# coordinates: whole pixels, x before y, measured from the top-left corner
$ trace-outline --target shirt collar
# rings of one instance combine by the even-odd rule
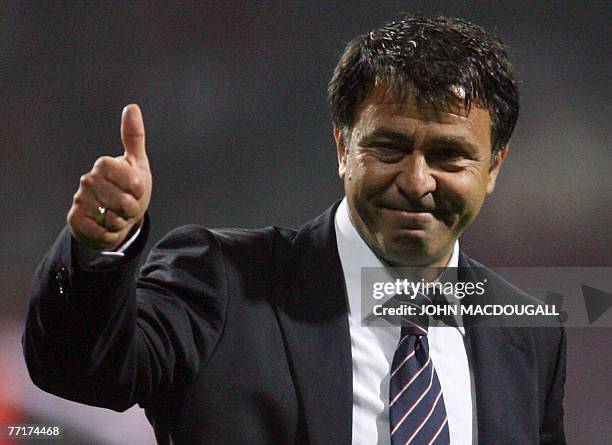
[[[394,276],[390,270],[370,248],[362,238],[350,219],[347,198],[345,197],[337,209],[335,216],[335,228],[338,251],[344,275],[350,313],[353,319],[361,321],[361,267],[375,267],[384,268],[385,278],[391,281]],[[459,251],[459,244],[456,240],[453,251],[447,267],[458,267]],[[464,335],[466,335],[461,323],[457,323],[459,331]]]

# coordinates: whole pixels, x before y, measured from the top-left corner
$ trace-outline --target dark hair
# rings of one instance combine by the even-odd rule
[[[512,67],[502,42],[481,27],[461,19],[444,17],[430,18],[407,16],[400,20],[391,22],[349,42],[335,69],[328,88],[328,100],[331,107],[333,123],[348,137],[354,121],[357,109],[376,83],[384,81],[388,88],[398,93],[413,95],[419,104],[427,104],[438,109],[447,109],[461,103],[468,112],[473,103],[488,110],[491,116],[492,152],[494,156],[508,143],[518,117],[519,103],[518,90]]]

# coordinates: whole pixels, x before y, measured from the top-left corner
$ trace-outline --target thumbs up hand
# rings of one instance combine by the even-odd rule
[[[115,157],[104,156],[97,159],[91,170],[80,178],[80,183],[67,216],[67,221],[70,231],[78,243],[95,250],[104,251],[114,250],[120,246],[135,225],[141,222],[150,202],[152,186],[152,178],[145,148],[145,132],[141,111],[137,105],[132,104],[125,107],[121,119],[121,137],[125,151],[123,155]]]

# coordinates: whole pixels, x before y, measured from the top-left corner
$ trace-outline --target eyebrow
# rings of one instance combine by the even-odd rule
[[[413,139],[409,137],[405,134],[385,127],[381,127],[376,129],[372,132],[365,135],[360,139],[359,143],[366,145],[375,142],[376,140],[385,139],[406,145],[412,145]]]
[[[414,142],[412,138],[401,132],[385,127],[380,127],[362,137],[359,143],[365,145],[376,142],[381,139],[385,139],[395,143],[411,146]],[[465,148],[471,150],[478,150],[477,145],[469,139],[463,136],[457,135],[442,135],[433,137],[428,141],[428,145],[448,145]]]
[[[461,136],[456,136],[441,136],[433,138],[430,142],[431,145],[448,145],[465,148],[465,149],[478,151],[478,146],[468,138]]]

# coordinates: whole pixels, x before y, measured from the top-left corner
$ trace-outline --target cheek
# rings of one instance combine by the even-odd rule
[[[360,178],[365,176],[367,172],[367,163],[364,155],[353,155],[348,157],[347,164],[347,173],[353,178]]]
[[[347,180],[351,182],[351,186],[359,190],[359,194],[368,197],[379,193],[387,189],[393,181],[394,174],[393,167],[387,164],[383,164],[366,155],[358,155],[351,158],[347,164]]]
[[[456,174],[446,180],[441,178],[439,182],[439,188],[443,193],[446,203],[453,213],[462,214],[465,218],[470,219],[477,215],[481,207],[486,196],[486,189],[487,185],[486,176],[479,173],[475,175],[470,172],[464,172],[465,174],[458,175]]]

